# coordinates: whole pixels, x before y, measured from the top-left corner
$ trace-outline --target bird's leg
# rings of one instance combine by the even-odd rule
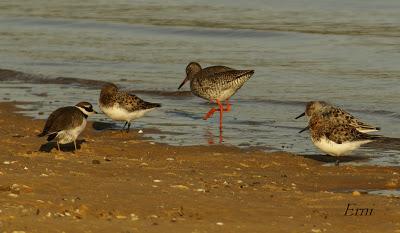
[[[57,146],[59,153],[61,151],[60,148],[59,142],[57,140]]]
[[[123,131],[128,123],[127,121],[126,121],[121,131]]]
[[[75,152],[77,149],[76,141],[74,139],[74,144]]]
[[[229,99],[226,99],[225,101],[226,105],[226,109],[224,109],[224,111],[229,112],[231,109],[231,104],[229,103]]]
[[[129,121],[127,129],[127,133],[129,133],[130,128],[131,124]]]
[[[340,165],[340,161],[338,160],[335,161],[335,166],[339,166]]]
[[[222,126],[223,116],[223,112],[224,110],[222,105],[220,101],[218,100],[216,100],[218,105],[219,105],[220,117],[220,131],[222,131]]]
[[[211,109],[203,118],[205,120],[206,120],[211,117],[214,113],[216,111],[217,111],[214,107],[212,108]],[[211,99],[210,102],[211,103],[214,101]]]

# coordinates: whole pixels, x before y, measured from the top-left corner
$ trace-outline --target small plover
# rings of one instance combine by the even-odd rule
[[[356,118],[349,113],[344,110],[340,108],[327,103],[323,101],[312,101],[307,103],[306,110],[301,114],[294,119],[297,119],[306,115],[309,119],[314,112],[318,112],[322,113],[325,117],[329,117],[331,121],[335,121],[337,124],[341,124],[348,125],[355,127],[359,132],[365,133],[379,131],[381,127],[375,127],[365,123]]]
[[[362,145],[373,141],[377,139],[382,137],[378,135],[370,135],[359,131],[355,126],[348,124],[342,122],[335,119],[336,118],[319,111],[314,110],[316,109],[312,109],[306,113],[310,115],[308,126],[300,132],[304,131],[306,129],[310,129],[311,139],[314,145],[324,152],[330,155],[335,156],[339,156],[346,155],[358,148]]]
[[[93,108],[91,104],[87,102],[80,102],[74,106],[70,106],[59,108],[50,114],[41,133],[38,135],[39,137],[48,136],[47,141],[52,141],[50,140],[56,139],[57,145],[58,150],[60,151],[60,144],[74,143],[75,150],[77,150],[76,141],[77,138],[84,129],[86,125],[88,116],[97,113]]]
[[[223,111],[231,111],[231,106],[229,103],[229,98],[235,94],[254,73],[254,70],[238,70],[223,66],[214,66],[203,68],[197,62],[190,62],[186,68],[186,77],[177,89],[179,89],[188,81],[190,81],[190,88],[192,93],[197,96],[212,102],[216,102],[219,106],[220,118],[220,128],[222,131],[222,123]],[[205,120],[212,116],[217,109],[213,108],[202,118]],[[225,109],[220,101],[226,101],[226,107]]]
[[[161,104],[157,103],[153,103],[147,102],[134,95],[124,91],[120,91],[116,85],[112,83],[108,83],[103,86],[100,94],[99,103],[100,109],[109,117],[113,120],[118,121],[125,121],[125,124],[122,130],[127,126],[127,132],[129,132],[132,120],[142,117],[146,113],[156,108],[161,107]]]

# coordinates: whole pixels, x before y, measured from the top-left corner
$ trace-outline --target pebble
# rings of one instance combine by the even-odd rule
[[[143,130],[139,130],[138,133],[141,134],[143,133]]]
[[[131,220],[131,221],[135,221],[139,220],[139,217],[133,213],[130,214]]]
[[[318,233],[322,231],[319,229],[312,229],[311,231],[315,233]]]
[[[217,222],[216,225],[221,226],[225,225],[224,224],[223,222]]]
[[[163,182],[160,180],[157,179],[153,180],[153,182],[158,183]]]
[[[176,188],[184,190],[188,190],[190,188],[184,185],[172,185],[169,187]]]
[[[116,218],[119,219],[127,219],[127,216],[121,215],[117,215]]]
[[[27,233],[24,231],[12,231],[12,233]]]
[[[48,177],[50,175],[43,173],[39,176],[44,177]]]
[[[17,198],[19,195],[13,193],[9,193],[8,196],[10,197]]]
[[[170,161],[174,161],[176,159],[172,158],[168,158],[165,160]]]
[[[352,194],[354,196],[359,196],[362,194],[358,191],[353,191]]]

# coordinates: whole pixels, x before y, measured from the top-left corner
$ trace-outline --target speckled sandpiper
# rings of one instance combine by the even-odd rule
[[[238,70],[224,66],[212,66],[202,69],[199,63],[191,62],[186,66],[186,77],[177,89],[179,89],[188,81],[190,81],[190,88],[192,93],[197,96],[212,102],[216,102],[219,106],[220,118],[220,130],[222,130],[222,120],[224,111],[228,112],[232,109],[228,99],[235,94],[243,85],[254,74],[254,70]],[[203,118],[205,120],[212,116],[217,109],[213,107]],[[226,108],[223,107],[221,101],[226,101]]]
[[[335,121],[339,124],[349,125],[355,127],[359,132],[366,133],[370,132],[379,131],[381,127],[376,127],[365,123],[353,116],[349,113],[342,109],[326,102],[322,101],[312,101],[307,103],[306,107],[306,111],[295,118],[297,119],[306,115],[309,119],[313,113],[318,112],[322,112],[326,117],[330,117],[330,121]]]
[[[362,145],[373,141],[382,137],[378,135],[370,135],[359,131],[356,126],[351,124],[351,121],[338,120],[338,117],[344,115],[337,115],[335,111],[332,112],[330,108],[319,108],[320,102],[313,102],[307,106],[306,113],[309,118],[308,126],[300,132],[302,132],[306,129],[310,129],[311,139],[314,145],[322,151],[333,156],[340,156],[348,154]]]
[[[153,103],[147,102],[132,94],[121,90],[113,83],[108,83],[103,86],[100,94],[99,103],[100,109],[109,117],[113,120],[118,121],[125,121],[125,124],[122,130],[127,126],[127,132],[129,132],[132,120],[142,117],[146,113],[156,108],[161,107],[161,104],[157,103]]]

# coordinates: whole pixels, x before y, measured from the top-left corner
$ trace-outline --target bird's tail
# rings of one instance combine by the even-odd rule
[[[157,108],[163,106],[159,103],[149,103],[149,108]]]
[[[37,137],[42,137],[46,135],[48,133],[44,131],[39,134],[37,134]]]
[[[47,140],[47,141],[51,141],[52,140],[56,137],[58,133],[57,132],[55,133],[49,134]]]

